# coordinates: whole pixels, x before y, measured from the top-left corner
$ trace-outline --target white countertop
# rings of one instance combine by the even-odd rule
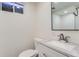
[[[47,43],[50,41],[54,41],[52,40],[46,40],[42,39],[38,38],[40,39],[36,39],[37,41],[45,46],[46,46],[51,49],[54,49],[56,51],[69,56],[72,57],[79,57],[79,45],[78,48],[71,50],[62,49],[54,46],[55,45],[51,45]]]

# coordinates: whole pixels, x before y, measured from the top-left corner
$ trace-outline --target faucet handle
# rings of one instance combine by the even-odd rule
[[[62,33],[58,34],[60,35],[56,35],[58,36],[65,35]]]

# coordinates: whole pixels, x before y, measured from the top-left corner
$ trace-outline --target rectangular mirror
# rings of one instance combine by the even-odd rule
[[[72,31],[77,30],[79,30],[79,2],[52,2],[51,5],[51,21],[52,25],[51,23],[52,27],[52,30],[59,30],[57,31],[62,30],[70,30],[68,31],[74,30]]]

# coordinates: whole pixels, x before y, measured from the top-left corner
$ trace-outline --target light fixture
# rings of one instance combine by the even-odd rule
[[[64,11],[64,13],[68,13],[68,11]]]

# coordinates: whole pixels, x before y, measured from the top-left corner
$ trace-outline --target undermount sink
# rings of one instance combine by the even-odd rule
[[[76,47],[77,49],[77,45],[70,43],[63,42],[61,41],[57,41],[53,40],[53,41],[46,42],[47,45],[52,46],[57,49],[63,50],[62,49],[67,51],[71,51],[75,49]]]

